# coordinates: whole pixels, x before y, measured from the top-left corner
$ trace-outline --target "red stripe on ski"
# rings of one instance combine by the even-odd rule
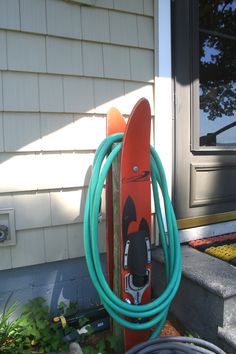
[[[151,286],[150,282],[151,272],[151,257],[150,253],[151,231],[151,202],[150,179],[150,136],[151,116],[149,102],[143,97],[135,106],[129,118],[124,136],[121,155],[120,178],[120,223],[121,227],[120,240],[121,253],[120,257],[121,267],[121,287],[122,299],[131,303],[138,303],[142,304],[150,302],[151,298]],[[125,329],[125,349],[127,350],[138,343],[147,340],[150,334],[149,330],[139,332]],[[141,249],[141,253],[136,262],[142,262],[142,264],[136,263],[134,259]],[[142,274],[142,276],[138,276],[140,270]],[[145,269],[146,278],[145,278],[143,269]],[[147,261],[144,268],[145,258]]]

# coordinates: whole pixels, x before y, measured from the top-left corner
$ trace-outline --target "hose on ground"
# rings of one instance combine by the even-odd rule
[[[199,338],[181,337],[161,337],[156,339],[152,339],[144,343],[139,344],[134,347],[126,352],[125,354],[152,354],[156,353],[161,354],[196,354],[200,353],[205,354],[227,354],[223,350],[219,348],[215,345]]]

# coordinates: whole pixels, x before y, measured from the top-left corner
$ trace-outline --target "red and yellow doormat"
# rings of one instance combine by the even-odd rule
[[[202,252],[204,252],[215,257],[223,260],[228,262],[233,265],[236,266],[236,233],[230,233],[232,234],[227,234],[208,238],[192,241],[189,242],[189,245],[194,248]]]

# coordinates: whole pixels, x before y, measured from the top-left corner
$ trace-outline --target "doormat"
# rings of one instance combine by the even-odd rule
[[[198,240],[190,241],[189,244],[192,247],[202,252],[206,253],[222,260],[226,261],[235,266],[236,266],[236,233],[230,233],[232,234],[228,234],[206,238]]]

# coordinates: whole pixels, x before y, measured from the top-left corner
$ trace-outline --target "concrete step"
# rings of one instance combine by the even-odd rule
[[[236,325],[236,268],[225,262],[196,250],[186,245],[182,245],[181,248],[183,268],[181,284],[170,309],[176,318],[187,328],[194,333],[198,334],[202,338],[218,345],[221,344],[218,334],[218,328],[225,328]],[[153,253],[153,278],[152,280],[154,296],[159,296],[165,286],[165,280],[164,257],[161,249],[157,248]]]
[[[231,325],[233,326],[227,326],[223,328],[219,328],[218,334],[221,342],[222,343],[221,347],[225,350],[227,354],[235,354],[236,352],[236,325]]]

